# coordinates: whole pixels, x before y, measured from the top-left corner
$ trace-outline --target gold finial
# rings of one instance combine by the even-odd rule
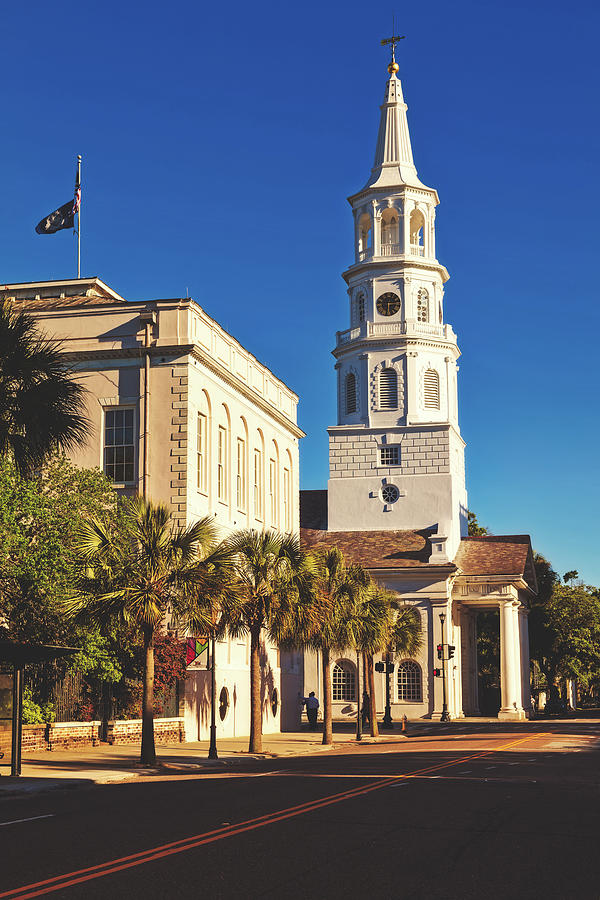
[[[397,42],[405,38],[405,36],[399,36],[394,34],[394,21],[393,19],[392,37],[381,40],[381,45],[384,46],[391,43],[391,60],[388,66],[388,72],[392,75],[397,73],[399,69],[399,65],[395,62],[395,49]]]

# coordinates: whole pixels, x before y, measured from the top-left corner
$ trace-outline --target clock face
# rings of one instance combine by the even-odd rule
[[[391,292],[387,292],[379,297],[376,304],[377,311],[383,316],[391,316],[396,314],[400,310],[401,302],[399,297],[395,294]]]

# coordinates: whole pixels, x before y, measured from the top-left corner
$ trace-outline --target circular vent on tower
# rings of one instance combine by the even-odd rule
[[[395,485],[391,484],[386,484],[381,490],[381,498],[384,503],[395,503],[398,499],[400,495],[399,489]]]

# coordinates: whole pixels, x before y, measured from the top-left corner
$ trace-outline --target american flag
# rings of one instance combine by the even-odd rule
[[[73,208],[73,214],[78,213],[80,207],[81,199],[81,187],[77,179],[75,187],[74,199]]]

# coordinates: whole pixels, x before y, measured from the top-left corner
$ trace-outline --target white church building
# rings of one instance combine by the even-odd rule
[[[530,715],[528,602],[537,589],[530,540],[527,535],[468,537],[464,447],[459,425],[457,383],[459,351],[456,334],[445,318],[444,287],[450,275],[436,257],[435,222],[438,193],[420,180],[414,163],[402,89],[393,57],[383,100],[373,168],[363,188],[349,198],[354,224],[353,262],[343,274],[348,287],[348,326],[336,334],[337,423],[329,428],[329,478],[327,491],[301,491],[302,540],[307,548],[339,546],[348,562],[362,563],[374,578],[420,611],[423,635],[422,649],[417,659],[396,660],[391,698],[393,717],[441,717],[444,680],[433,672],[439,668],[437,645],[455,648],[446,670],[448,712],[452,718],[479,714],[477,647],[477,614],[482,611],[499,610],[501,685],[500,719],[519,719]],[[354,654],[347,653],[333,663],[334,716],[354,715],[359,687]],[[282,673],[288,694],[321,691],[321,659],[312,654],[293,657]],[[378,712],[384,706],[384,678],[376,676]]]

